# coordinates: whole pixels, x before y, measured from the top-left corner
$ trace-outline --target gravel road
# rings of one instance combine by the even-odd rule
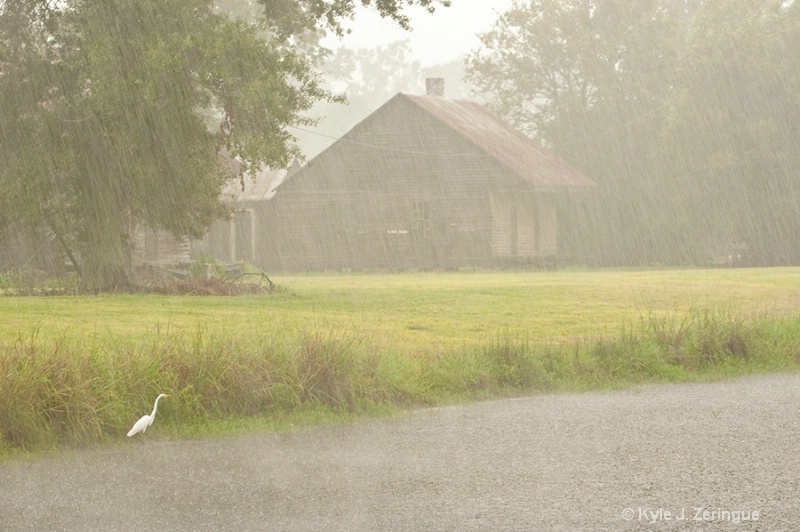
[[[800,374],[747,378],[722,383],[645,386],[631,391],[541,396],[417,411],[395,418],[281,435],[258,435],[211,441],[157,441],[141,438],[110,450],[71,452],[44,460],[6,463],[0,466],[0,530],[151,531],[214,530],[438,531],[570,530],[800,530],[800,462],[797,451]]]

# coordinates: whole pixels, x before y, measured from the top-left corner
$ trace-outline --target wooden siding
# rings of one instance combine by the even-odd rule
[[[528,192],[510,193],[510,192],[492,194],[491,199],[492,223],[492,255],[498,258],[527,258],[532,259],[554,256],[557,252],[557,210],[552,194],[536,194]]]
[[[133,232],[133,248],[132,259],[135,267],[142,264],[161,265],[169,265],[191,262],[189,241],[185,239],[177,239],[166,231],[154,231],[148,228],[140,227]]]
[[[538,252],[539,256],[546,257],[556,256],[558,252],[557,237],[558,232],[557,213],[557,209],[555,203],[551,201],[543,201],[539,203],[538,218],[539,237],[538,248]]]
[[[273,256],[278,262],[267,263],[268,267],[284,269],[321,269],[376,268],[380,269],[443,268],[489,263],[491,258],[488,247],[490,223],[486,195],[461,195],[438,201],[424,193],[361,192],[356,194],[297,195],[289,201],[275,202],[271,235],[277,247]]]
[[[492,255],[496,257],[508,257],[512,256],[512,232],[513,222],[511,212],[511,202],[509,197],[498,194],[492,194],[491,199],[492,225]]]
[[[245,208],[239,207],[229,220],[220,220],[213,223],[203,240],[194,244],[193,249],[194,254],[201,256],[206,255],[225,262],[245,262],[257,264],[259,260],[259,249],[258,240],[260,231],[264,230],[258,208]]]
[[[274,198],[269,201],[259,265],[266,270],[425,269],[496,266],[511,258],[535,259],[555,251],[556,230],[553,188],[538,192],[536,187],[406,98],[396,97],[355,127],[348,134],[281,183]]]

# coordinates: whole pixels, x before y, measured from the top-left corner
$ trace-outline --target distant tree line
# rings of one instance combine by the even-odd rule
[[[600,190],[566,203],[562,251],[578,259],[611,265],[739,263],[765,265],[800,264],[800,64],[800,3],[792,0],[515,0],[514,4],[481,39],[483,45],[468,58],[467,77],[486,97],[490,106],[528,134],[536,137],[601,184]]]

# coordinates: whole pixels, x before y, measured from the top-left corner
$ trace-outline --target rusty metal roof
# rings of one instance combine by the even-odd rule
[[[285,169],[274,170],[267,167],[263,167],[257,173],[255,177],[245,176],[243,178],[237,177],[228,180],[224,186],[221,193],[221,199],[226,202],[234,203],[241,202],[258,201],[271,199],[275,194],[276,187],[282,183],[289,171]]]
[[[535,186],[546,188],[583,188],[598,186],[595,182],[542,146],[536,141],[528,137],[477,103],[460,100],[449,100],[441,97],[413,95],[400,93],[398,97],[405,97],[422,109],[439,120],[499,163]]]

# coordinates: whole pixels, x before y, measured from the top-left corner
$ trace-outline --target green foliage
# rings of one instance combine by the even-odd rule
[[[200,426],[219,426],[224,420],[286,416],[293,412],[313,411],[321,407],[340,414],[377,412],[386,407],[403,407],[509,394],[597,388],[647,382],[691,380],[756,371],[798,369],[798,318],[748,319],[700,310],[679,321],[671,317],[649,317],[637,327],[628,327],[618,336],[558,346],[532,345],[527,339],[500,332],[487,344],[468,346],[425,358],[415,358],[395,352],[378,352],[361,338],[342,331],[303,331],[293,339],[281,342],[263,334],[242,338],[210,335],[201,330],[192,335],[162,335],[135,343],[113,339],[79,344],[63,334],[52,343],[41,341],[38,330],[13,344],[0,344],[0,370],[5,377],[0,384],[0,449],[35,450],[90,444],[121,439],[132,423],[152,407],[152,400],[163,391],[174,396],[160,405],[156,427],[147,434],[195,433]]]
[[[0,296],[19,295],[37,295],[35,296],[74,294],[78,292],[78,280],[72,275],[68,275],[62,278],[50,278],[47,273],[27,268],[16,268],[0,273]]]
[[[399,41],[376,50],[368,49],[353,50],[345,48],[339,48],[324,58],[324,69],[326,73],[326,85],[331,91],[341,92],[347,100],[321,101],[310,111],[315,115],[323,117],[317,134],[312,134],[308,131],[299,131],[297,135],[304,147],[305,155],[314,156],[331,144],[332,140],[341,136],[399,91],[417,85],[424,79],[419,62],[409,59],[410,41]],[[324,135],[319,134],[324,129]]]
[[[796,50],[800,33],[797,2],[719,0],[690,2],[623,0],[614,2],[537,0],[515,3],[482,38],[483,48],[470,56],[467,77],[486,95],[495,109],[525,131],[537,137],[602,185],[595,193],[564,206],[565,226],[561,251],[608,265],[702,264],[716,257],[729,255],[732,244],[747,249],[740,263],[776,265],[800,263],[794,237],[800,229],[795,213],[799,206],[797,132],[792,119],[798,112],[798,86],[800,79]]]
[[[213,221],[228,212],[218,197],[224,181],[232,177],[227,158],[237,157],[244,173],[265,165],[284,168],[297,153],[287,127],[313,123],[305,114],[316,101],[332,98],[322,87],[312,62],[319,47],[309,35],[327,29],[340,30],[339,19],[352,15],[354,0],[283,2],[260,2],[260,8],[245,18],[227,17],[210,0],[122,0],[111,2],[31,0],[0,5],[0,158],[0,235],[10,227],[25,225],[49,230],[77,268],[85,291],[125,288],[130,282],[131,231],[143,224],[184,237],[199,237]],[[436,0],[391,0],[374,3],[380,13],[407,25],[402,6],[417,4],[433,10]]]
[[[695,380],[767,371],[796,371],[800,357],[800,320],[797,316],[798,269],[775,269],[503,273],[300,276],[280,279],[280,289],[267,296],[215,297],[123,295],[2,298],[0,316],[0,453],[119,442],[161,391],[174,396],[161,402],[155,427],[147,432],[147,438],[183,437],[276,427],[291,420],[305,423],[346,419],[411,407],[509,395],[619,387],[638,383]]]
[[[264,8],[268,19],[272,22],[279,34],[296,34],[298,30],[307,29],[322,21],[330,29],[339,35],[343,34],[344,30],[340,24],[340,20],[353,17],[356,5],[356,0],[258,0],[258,4]],[[403,11],[403,5],[418,5],[433,13],[438,5],[448,7],[452,0],[357,0],[361,5],[374,7],[381,16],[393,19],[404,29],[411,29],[409,20]],[[226,0],[227,4],[236,0]]]
[[[61,445],[81,445],[123,435],[137,418],[136,412],[148,412],[156,395],[166,391],[173,395],[170,401],[161,402],[157,425],[196,424],[233,417],[278,414],[309,406],[323,405],[335,410],[358,411],[371,405],[404,400],[404,393],[396,380],[400,373],[387,366],[392,360],[382,360],[354,347],[354,340],[344,335],[328,337],[316,333],[303,336],[295,346],[275,345],[269,338],[241,341],[227,337],[209,337],[201,331],[194,336],[164,336],[142,344],[127,342],[98,342],[88,351],[64,337],[57,338],[53,348],[38,341],[36,332],[27,340],[0,347],[0,369],[9,377],[0,385],[2,414],[0,434],[3,446],[24,449],[38,449]]]
[[[800,190],[797,185],[798,158],[795,147],[799,139],[791,117],[798,112],[797,91],[800,87],[795,50],[800,40],[800,27],[797,23],[797,6],[781,7],[778,2],[735,2],[719,0],[708,4],[698,15],[689,33],[680,71],[681,85],[667,139],[682,156],[675,160],[676,171],[691,175],[698,194],[686,204],[698,228],[717,240],[748,243],[748,252],[755,261],[771,264],[797,263],[800,258],[793,241],[800,226],[794,214],[800,204]],[[703,138],[702,144],[690,139]]]

